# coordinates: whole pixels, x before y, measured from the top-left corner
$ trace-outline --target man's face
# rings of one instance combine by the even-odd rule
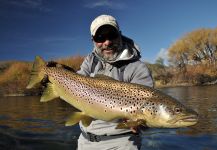
[[[97,51],[100,56],[106,60],[114,60],[117,56],[119,52],[121,43],[121,39],[120,34],[115,28],[109,25],[105,25],[101,27],[97,30],[97,31],[94,37],[93,36],[93,41],[94,41],[96,48],[97,46],[98,51]]]

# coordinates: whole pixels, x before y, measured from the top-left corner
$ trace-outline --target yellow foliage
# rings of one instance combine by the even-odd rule
[[[20,62],[14,62],[6,69],[5,70],[0,76],[0,84],[1,88],[0,89],[4,94],[17,93],[21,93],[24,91],[29,79],[31,67],[32,66],[30,63]]]
[[[2,75],[1,73],[0,80],[0,84],[8,82],[15,80],[19,80],[22,79],[27,80],[26,78],[30,72],[31,65],[28,63],[20,62],[16,62],[12,64],[11,64],[9,68],[4,72],[3,73]]]
[[[215,68],[216,68],[214,65],[200,64],[196,65],[191,65],[187,66],[187,72],[190,76],[199,74],[203,74],[208,75],[212,77],[217,76],[217,72]]]
[[[78,70],[79,70],[82,63],[84,59],[84,57],[82,56],[70,56],[72,57],[62,58],[57,60],[58,63],[63,64],[72,68],[77,71]]]
[[[209,64],[214,63],[214,62],[216,58],[216,53],[217,39],[217,29],[209,29],[201,28],[203,29],[198,29],[188,33],[171,45],[168,50],[169,61],[173,63],[174,64],[181,64],[181,66],[194,63],[202,63],[206,62],[211,63]]]
[[[1,72],[0,77],[0,94],[2,93],[6,94],[17,93],[22,93],[26,90],[25,88],[29,80],[31,70],[32,66],[32,63],[20,62],[12,62],[8,67]],[[76,70],[77,70],[81,67],[80,66],[84,59],[84,57],[80,56],[70,56],[72,57],[64,58],[56,60],[57,62],[68,66]]]

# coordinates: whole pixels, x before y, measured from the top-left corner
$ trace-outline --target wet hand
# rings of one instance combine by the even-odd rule
[[[139,128],[138,130],[139,127],[131,127],[130,130],[134,133],[138,133],[139,131],[138,132]]]

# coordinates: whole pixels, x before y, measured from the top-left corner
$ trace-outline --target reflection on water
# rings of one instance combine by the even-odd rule
[[[67,127],[63,126],[66,119],[74,109],[64,101],[56,100],[45,103],[39,103],[39,97],[0,97],[0,149],[18,149],[22,150],[33,149],[33,150],[40,149],[76,149],[78,134],[79,136],[80,131],[78,126]],[[143,131],[142,136],[142,149],[148,150],[163,149],[169,150],[178,149],[180,150],[185,149],[215,150],[217,146],[217,99],[216,101],[217,93],[217,85],[213,86],[191,87],[164,88],[162,91],[176,98],[186,105],[192,108],[200,114],[200,120],[198,124],[189,128],[171,129],[153,129],[151,128]]]
[[[63,101],[57,100],[52,101],[45,103],[39,103],[39,97],[4,97],[0,99],[0,149],[12,149],[16,147],[16,149],[33,149],[72,149],[76,147],[76,141],[79,134],[78,126],[69,127],[65,127],[64,123],[67,117],[74,109],[69,105]]]
[[[217,132],[217,85],[212,85],[214,86],[205,86],[201,87],[197,86],[193,87],[185,87],[173,88],[163,89],[164,92],[176,98],[186,105],[189,106],[195,110],[199,115],[200,116],[199,123],[192,127],[191,126],[191,130],[185,131],[178,131],[179,134],[189,134],[193,135],[206,134],[216,134]]]

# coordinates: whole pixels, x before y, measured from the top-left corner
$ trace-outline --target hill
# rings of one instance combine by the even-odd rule
[[[0,62],[0,95],[32,95],[39,94],[41,90],[36,88],[37,89],[27,90],[26,87],[27,86],[30,76],[31,70],[33,63],[34,62],[15,61],[8,61],[4,62]],[[53,61],[69,66],[75,70],[77,70],[79,69],[84,57],[78,56],[73,56],[71,57],[58,59]]]

